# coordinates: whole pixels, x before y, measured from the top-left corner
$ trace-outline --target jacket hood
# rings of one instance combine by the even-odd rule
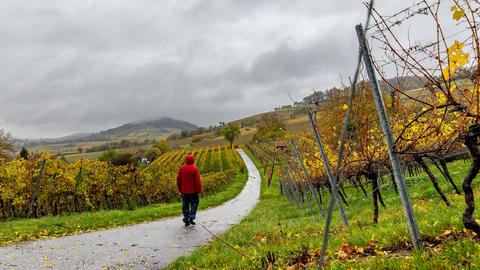
[[[189,154],[186,158],[186,164],[188,165],[192,165],[194,164],[194,160],[195,160],[194,156],[190,155]]]

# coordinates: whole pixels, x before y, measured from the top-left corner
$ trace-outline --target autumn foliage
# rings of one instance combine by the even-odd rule
[[[173,151],[167,153],[142,170],[137,170],[133,165],[121,166],[114,166],[109,162],[85,160],[69,163],[45,153],[29,159],[15,159],[0,166],[0,219],[4,220],[13,218],[26,217],[29,213],[33,195],[37,194],[31,209],[33,217],[62,214],[72,212],[94,211],[104,209],[132,208],[157,203],[163,203],[177,201],[178,197],[175,180],[178,168],[182,163],[187,154],[194,154],[200,163],[204,193],[210,193],[231,180],[238,171],[243,170],[243,162],[234,149],[221,147],[213,147],[205,149],[200,149]],[[41,164],[45,161],[45,168],[41,172]]]

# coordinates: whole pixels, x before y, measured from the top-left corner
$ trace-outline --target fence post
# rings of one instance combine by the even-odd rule
[[[314,189],[309,175],[307,170],[306,169],[304,164],[303,163],[303,159],[297,147],[294,139],[292,139],[291,142],[294,150],[299,161],[301,167],[306,177],[306,178],[310,191],[313,195],[315,199],[317,205],[322,216],[323,217],[325,217],[324,209],[323,209],[316,193]]]
[[[40,186],[40,182],[43,177],[43,174],[46,163],[46,159],[44,159],[42,163],[39,175],[36,179],[31,201],[29,207],[28,213],[27,214],[27,218],[31,218],[30,217],[33,212],[33,207],[34,203],[37,198]]]
[[[416,248],[422,248],[422,242],[419,229],[417,225],[411,202],[403,176],[402,169],[399,157],[396,151],[396,147],[387,114],[385,106],[373,66],[369,50],[367,44],[362,25],[360,24],[355,27],[360,46],[361,51],[372,89],[380,124],[385,138],[392,166],[393,171],[397,186],[404,209],[405,214],[413,243]]]
[[[344,211],[343,205],[338,197],[336,178],[333,175],[331,171],[329,162],[327,157],[322,143],[320,137],[315,121],[314,121],[312,112],[308,110],[308,115],[310,119],[311,125],[314,135],[316,139],[317,145],[321,154],[324,165],[331,187],[331,196],[338,204],[343,223],[346,228],[349,228],[348,221]],[[332,208],[327,211],[333,210]],[[328,219],[328,214],[327,217]]]

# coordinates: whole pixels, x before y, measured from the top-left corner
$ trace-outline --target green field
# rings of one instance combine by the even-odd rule
[[[95,160],[99,158],[102,153],[103,152],[92,152],[88,153],[84,153],[67,155],[64,156],[65,158],[68,162],[73,162],[82,159]]]
[[[81,159],[94,160],[98,159],[104,151],[98,151],[100,152],[95,152],[81,153],[64,155],[65,159],[70,162],[73,162]],[[145,150],[149,147],[151,147],[151,145],[143,145],[139,146],[135,146],[126,148],[114,149],[119,153],[132,153],[132,154],[138,151]]]
[[[461,217],[464,206],[464,197],[455,194],[449,184],[436,173],[453,207],[445,206],[424,174],[408,179],[414,208],[426,248],[422,253],[413,251],[399,198],[387,182],[382,187],[382,194],[386,204],[386,210],[380,206],[379,224],[372,225],[373,211],[371,195],[367,199],[362,193],[352,189],[347,190],[347,199],[350,205],[347,210],[351,231],[345,229],[340,221],[338,211],[334,211],[333,227],[327,257],[327,269],[480,269],[480,244],[477,238],[471,233],[464,231]],[[268,187],[263,183],[260,203],[242,222],[216,240],[196,251],[192,255],[180,259],[170,265],[170,269],[314,269],[321,245],[324,225],[324,220],[320,215],[313,216],[289,203],[286,197],[279,195],[279,182],[274,179],[272,186]],[[463,177],[468,169],[468,164],[461,161],[448,164],[455,182],[460,185]],[[324,207],[329,198],[328,194],[323,201]],[[475,191],[476,197],[480,196],[480,191]]]

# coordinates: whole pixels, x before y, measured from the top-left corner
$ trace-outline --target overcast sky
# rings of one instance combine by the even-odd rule
[[[27,1],[2,0],[0,6],[0,126],[18,137],[55,137],[77,132],[90,132],[113,127],[130,121],[167,116],[190,121],[198,125],[215,124],[270,110],[279,105],[291,103],[287,93],[299,101],[314,89],[323,90],[340,84],[341,76],[345,79],[353,73],[358,44],[353,26],[365,20],[366,10],[361,0],[293,0],[249,1],[245,0],[143,1],[120,0],[102,1],[39,0]],[[386,14],[392,14],[415,1],[381,0],[377,7]]]

